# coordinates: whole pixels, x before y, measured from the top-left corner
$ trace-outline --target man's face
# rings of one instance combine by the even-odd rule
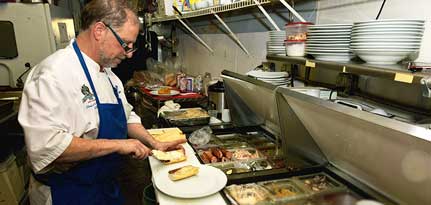
[[[132,57],[133,52],[127,53],[124,48],[120,44],[113,33],[107,26],[106,31],[107,32],[106,37],[102,42],[99,50],[100,64],[104,67],[116,67],[123,59]],[[117,29],[113,29],[116,34],[126,43],[128,47],[132,47],[136,40],[139,30],[139,25],[132,22],[129,19],[122,27]]]

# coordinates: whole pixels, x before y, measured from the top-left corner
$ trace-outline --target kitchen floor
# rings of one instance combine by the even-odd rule
[[[125,162],[120,175],[119,176],[118,180],[120,184],[122,192],[125,198],[125,202],[124,205],[140,205],[145,204],[143,205],[149,205],[148,203],[144,204],[143,196],[143,191],[146,186],[151,184],[151,172],[148,159],[142,160],[133,159],[131,156],[125,157]]]

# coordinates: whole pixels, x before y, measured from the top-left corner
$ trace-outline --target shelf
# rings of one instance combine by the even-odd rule
[[[411,72],[401,65],[373,65],[365,63],[351,61],[349,62],[337,62],[323,61],[301,57],[278,56],[276,55],[267,55],[267,60],[272,61],[284,62],[292,64],[296,64],[318,69],[328,69],[335,70],[341,72],[351,73],[360,75],[364,75],[381,78],[392,80],[400,82],[409,83],[420,84],[420,80],[425,77],[431,77],[431,73],[417,72]]]
[[[192,11],[188,12],[183,12],[181,18],[188,18],[202,16],[212,14],[212,9],[215,13],[219,13],[229,11],[236,10],[248,7],[256,6],[256,5],[253,0],[244,0],[242,1],[236,2],[231,4],[215,6],[197,10]],[[173,15],[171,16],[153,17],[151,22],[160,22],[174,20],[177,18]],[[267,4],[271,2],[271,0],[258,0],[262,5]]]

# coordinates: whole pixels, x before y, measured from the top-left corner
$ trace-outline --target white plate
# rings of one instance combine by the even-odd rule
[[[180,92],[176,90],[170,90],[170,94],[159,94],[157,90],[154,90],[149,92],[153,95],[160,96],[171,96],[178,95]]]
[[[315,37],[322,36],[330,36],[334,37],[345,36],[350,36],[350,33],[352,32],[329,32],[325,33],[310,33],[306,36],[308,37],[312,37],[317,36]]]
[[[402,46],[419,46],[422,44],[419,42],[410,42],[406,43],[394,42],[353,42],[349,45],[354,46]]]
[[[310,49],[306,48],[306,52],[317,52],[332,53],[347,53],[351,50],[349,49],[342,49],[338,50],[324,49]]]
[[[423,31],[418,32],[414,31],[370,31],[358,32],[352,31],[351,35],[352,37],[356,36],[369,35],[386,35],[389,39],[391,35],[399,35],[416,36],[421,36],[423,35]]]
[[[343,47],[320,47],[308,46],[307,45],[306,50],[325,50],[336,51],[345,50],[349,50],[350,48],[349,46]]]
[[[216,193],[225,187],[227,182],[227,178],[225,174],[219,169],[211,166],[205,165],[200,165],[199,168],[199,172],[197,175],[184,179],[176,181],[172,181],[168,176],[168,171],[180,167],[175,167],[169,166],[162,169],[154,175],[154,181],[157,188],[162,192],[166,194],[174,197],[183,198],[198,198],[210,195]]]
[[[321,24],[319,25],[311,25],[307,27],[310,29],[326,29],[331,28],[335,29],[340,28],[348,28],[352,27],[352,24]]]
[[[345,41],[350,40],[350,35],[345,35],[347,36],[309,36],[308,35],[307,40],[311,40],[328,41]]]
[[[366,46],[351,46],[350,49],[389,49],[387,50],[394,49],[414,49],[412,50],[418,49],[416,50],[420,49],[420,46],[376,46],[368,45]]]
[[[325,53],[308,53],[311,55],[316,59],[318,60],[327,61],[344,62],[350,61],[354,56],[353,54],[347,55],[332,55]]]
[[[416,32],[420,33],[424,31],[424,28],[353,28],[352,31],[352,33],[365,32]]]
[[[313,44],[326,45],[330,44],[328,45],[333,44],[349,44],[350,42],[349,40],[341,41],[334,41],[318,40],[307,40],[307,44]]]
[[[248,75],[258,78],[262,77],[263,78],[273,78],[288,77],[288,73],[286,72],[270,72],[257,70],[253,70],[246,73]]]
[[[369,21],[355,22],[354,25],[372,25],[376,24],[380,25],[391,24],[406,24],[411,25],[424,24],[425,22],[424,20],[414,19],[383,19],[381,20],[375,20]]]
[[[351,31],[352,27],[348,27],[344,28],[320,28],[316,29],[312,28],[308,28],[308,32],[337,32],[342,31],[340,32],[347,31]]]
[[[152,90],[153,91],[158,90],[162,88],[166,88],[171,86],[156,85],[152,85],[144,87],[148,90]]]
[[[323,44],[311,43],[307,43],[307,47],[339,47],[337,48],[342,47],[349,47],[350,44],[349,43],[341,44],[334,43],[332,44]]]
[[[307,35],[320,34],[333,34],[331,33],[340,34],[338,33],[348,34],[353,30],[351,29],[347,29],[345,30],[319,30],[311,31],[309,30]]]
[[[421,43],[421,38],[415,39],[410,39],[412,40],[406,39],[395,39],[391,38],[379,39],[380,38],[372,39],[366,39],[352,38],[351,42],[354,43]]]
[[[377,24],[375,25],[356,25],[352,28],[354,29],[365,28],[423,28],[423,25],[417,25],[403,24],[405,25],[399,24],[391,24],[393,25],[385,24],[381,25]]]

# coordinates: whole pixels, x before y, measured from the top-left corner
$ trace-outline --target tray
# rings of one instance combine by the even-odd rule
[[[312,205],[357,205],[357,202],[361,200],[361,198],[349,192],[339,192],[337,193],[331,193],[318,196],[316,196],[308,198],[303,198],[292,200],[287,203],[290,205],[305,205],[303,204]]]
[[[286,202],[292,200],[298,199],[299,198],[303,198],[307,196],[305,191],[304,191],[297,185],[292,181],[287,179],[282,179],[284,180],[277,180],[271,181],[259,182],[257,183],[266,189],[267,189],[273,198],[278,202]]]
[[[216,163],[210,164],[210,165],[220,169],[227,175],[244,173],[257,171],[268,170],[273,168],[271,164],[268,160],[264,159],[255,159],[257,160],[241,161],[235,161],[220,163]]]
[[[302,176],[297,177],[296,181],[298,185],[311,194],[323,194],[344,191],[345,189],[344,185],[343,185],[328,175],[324,173],[319,173],[315,174]]]
[[[231,203],[238,205],[260,205],[272,203],[273,201],[269,194],[267,190],[262,187],[261,186],[254,183],[249,183],[251,184],[246,184],[238,185],[234,184],[226,187],[224,190],[224,192]]]
[[[207,112],[207,111],[201,108],[187,108],[183,109],[180,109],[176,111],[164,111],[162,115],[163,118],[168,121],[171,125],[178,126],[189,126],[202,125],[209,124],[210,117]]]

